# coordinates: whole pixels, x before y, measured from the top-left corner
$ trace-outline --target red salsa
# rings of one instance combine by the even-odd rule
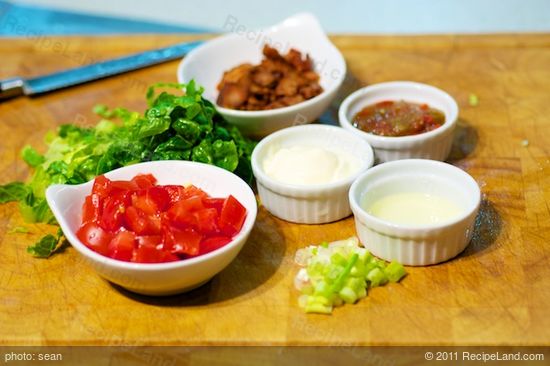
[[[429,107],[427,104],[419,104],[402,101],[383,101],[363,108],[353,119],[353,126],[363,131],[382,136],[406,136],[419,134],[433,130],[443,125],[445,121],[445,116],[443,112],[437,109]]]
[[[91,194],[86,197],[82,211],[82,223],[76,235],[86,246],[100,254],[122,261],[145,263],[155,263],[175,261],[204,254],[228,244],[241,229],[246,217],[246,208],[231,195],[225,198],[213,198],[196,186],[164,185],[156,185],[156,179],[150,174],[140,174],[128,181],[112,181],[104,176],[98,176],[95,180]]]

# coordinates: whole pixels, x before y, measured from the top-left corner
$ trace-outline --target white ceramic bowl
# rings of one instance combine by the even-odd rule
[[[91,192],[93,181],[78,185],[51,185],[45,193],[49,205],[69,242],[98,273],[102,277],[133,292],[149,295],[168,295],[193,289],[206,282],[223,269],[235,258],[248,238],[256,218],[257,206],[254,194],[248,185],[237,176],[223,169],[206,164],[184,161],[157,161],[137,164],[117,169],[105,174],[109,179],[128,180],[140,173],[152,173],[157,179],[159,184],[193,184],[215,197],[226,197],[230,194],[239,200],[247,209],[247,216],[241,230],[230,243],[214,251],[198,257],[174,262],[153,264],[124,262],[100,255],[87,247],[75,236],[81,222],[81,211],[85,197]]]
[[[370,169],[356,180],[351,187],[349,194],[350,205],[355,217],[356,230],[363,245],[375,255],[388,261],[396,260],[406,265],[420,266],[439,263],[454,257],[464,250],[471,238],[481,196],[479,187],[472,177],[460,169],[449,164],[432,160],[416,159],[408,159],[384,163]],[[401,225],[383,220],[368,213],[362,206],[363,200],[371,201],[389,194],[406,192],[417,192],[442,196],[457,204],[463,212],[454,219],[442,222],[436,225]]]
[[[290,127],[276,132],[265,138],[257,145],[252,154],[252,168],[257,182],[258,192],[263,206],[272,214],[284,220],[297,223],[316,224],[331,222],[349,216],[351,212],[348,197],[349,188],[356,177],[372,166],[374,159],[372,149],[365,140],[359,138],[339,127],[315,124],[311,125]],[[343,151],[359,158],[359,167],[356,172],[347,178],[327,184],[306,185],[286,184],[273,179],[265,173],[263,166],[264,161],[271,148],[301,146],[305,145]]]
[[[339,122],[342,127],[366,139],[373,148],[377,162],[383,162],[402,159],[417,158],[438,160],[443,161],[448,157],[452,146],[453,138],[453,132],[455,128],[458,116],[458,107],[456,102],[450,95],[438,88],[425,84],[407,81],[395,81],[371,85],[360,89],[351,94],[344,100],[339,109]],[[416,135],[395,137],[381,136],[362,131],[351,124],[355,115],[365,107],[386,100],[403,100],[416,103],[425,103],[434,108],[441,110],[445,115],[445,123],[440,127],[434,130]]]
[[[217,110],[224,116],[227,121],[237,126],[245,135],[263,137],[277,130],[294,125],[309,123],[317,119],[327,108],[335,96],[346,75],[346,65],[343,57],[336,47],[332,44],[313,15],[306,13],[302,13],[288,18],[281,23],[265,29],[257,30],[247,29],[243,24],[238,24],[228,29],[232,32],[207,42],[189,53],[180,63],[177,74],[179,82],[187,83],[192,79],[205,88],[204,97],[215,104],[218,95],[217,84],[221,81],[224,72],[242,63],[258,64],[262,58],[262,48],[266,42],[284,54],[291,48],[295,48],[303,53],[308,53],[315,63],[315,70],[320,74],[320,84],[324,90],[320,95],[295,105],[276,109],[261,111],[240,111],[217,106]]]

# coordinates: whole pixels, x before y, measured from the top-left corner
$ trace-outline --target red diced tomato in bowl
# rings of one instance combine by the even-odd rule
[[[89,248],[100,254],[122,261],[142,263],[158,263],[176,261],[205,254],[222,247],[232,241],[233,237],[240,232],[247,214],[245,207],[235,197],[219,198],[212,197],[196,186],[158,185],[155,177],[150,174],[140,174],[127,181],[112,181],[102,175],[95,179],[91,194],[87,196],[82,208],[82,223],[77,233],[78,239]]]
[[[108,256],[112,258],[121,260],[126,261],[130,261],[132,257],[135,246],[136,240],[136,236],[134,232],[128,231],[123,230],[118,232],[110,242],[108,246]]]
[[[91,222],[87,222],[82,225],[76,234],[80,241],[87,245],[91,249],[103,255],[108,255],[108,247],[113,235],[109,232],[101,228],[97,223]]]
[[[219,223],[222,230],[225,234],[230,235],[234,235],[239,232],[243,224],[246,217],[246,209],[237,199],[230,195],[224,202],[221,210]]]

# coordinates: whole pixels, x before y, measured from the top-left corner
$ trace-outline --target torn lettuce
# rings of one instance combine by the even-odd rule
[[[155,84],[148,89],[146,96],[148,107],[143,114],[120,107],[111,109],[104,105],[95,106],[94,112],[102,118],[95,127],[82,127],[72,124],[61,125],[55,134],[51,133],[46,136],[47,150],[43,155],[30,146],[24,147],[21,154],[24,161],[35,170],[28,183],[15,182],[0,186],[0,203],[18,201],[22,215],[27,222],[42,222],[54,224],[55,220],[45,200],[45,189],[52,184],[78,184],[86,182],[99,175],[120,167],[152,160],[189,160],[215,165],[235,173],[250,184],[253,178],[250,161],[255,142],[243,137],[236,127],[228,125],[210,102],[202,97],[203,89],[192,81],[188,84],[164,83]],[[43,257],[53,253],[61,239],[47,236],[28,249],[33,255]],[[175,89],[175,94],[164,90],[156,94],[159,88],[164,89],[168,88]]]

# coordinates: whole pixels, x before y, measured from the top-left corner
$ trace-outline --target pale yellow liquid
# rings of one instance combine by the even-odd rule
[[[397,224],[418,226],[438,224],[444,222],[449,221],[459,216],[464,211],[458,204],[442,196],[416,192],[402,193],[391,194],[376,200],[368,207],[362,206],[368,213],[383,220]]]

